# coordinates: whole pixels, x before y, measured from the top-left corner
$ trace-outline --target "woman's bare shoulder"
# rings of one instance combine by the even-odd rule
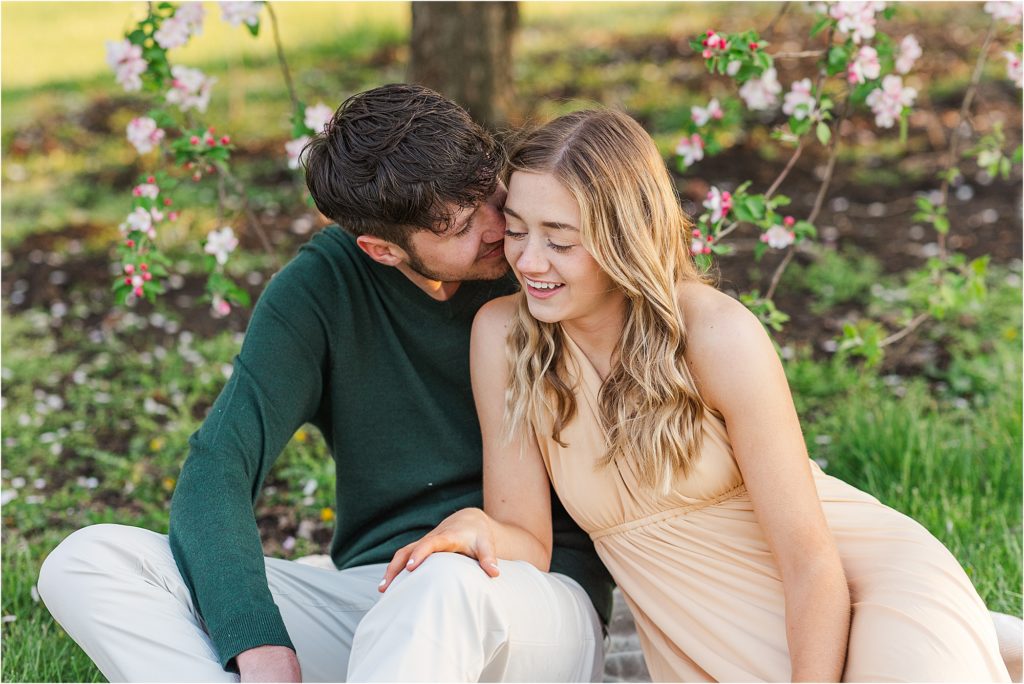
[[[515,313],[517,304],[516,302],[517,294],[512,294],[490,300],[479,309],[474,319],[473,328],[473,336],[485,335],[489,337],[499,335],[503,337],[510,321]]]

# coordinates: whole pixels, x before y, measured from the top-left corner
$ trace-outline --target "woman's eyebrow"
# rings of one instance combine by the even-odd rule
[[[569,224],[551,221],[543,221],[540,226],[561,230],[577,231],[579,229]],[[506,205],[503,209],[505,213],[521,221],[523,221],[522,217],[517,213]]]

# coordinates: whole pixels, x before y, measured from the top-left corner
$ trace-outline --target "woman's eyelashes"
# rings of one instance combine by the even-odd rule
[[[562,253],[567,252],[572,249],[575,245],[566,245],[555,243],[549,240],[547,242],[547,246],[557,252]],[[526,237],[529,233],[523,232],[513,231],[507,228],[504,233],[506,237],[516,240],[520,240]]]

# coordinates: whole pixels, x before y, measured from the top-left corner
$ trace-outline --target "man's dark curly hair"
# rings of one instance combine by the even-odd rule
[[[416,230],[430,230],[440,234],[450,229],[453,211],[478,204],[493,193],[502,162],[499,148],[492,136],[472,120],[464,109],[431,89],[412,84],[391,84],[353,95],[345,100],[322,131],[304,148],[306,184],[319,210],[353,235],[369,234],[406,247],[409,236]]]

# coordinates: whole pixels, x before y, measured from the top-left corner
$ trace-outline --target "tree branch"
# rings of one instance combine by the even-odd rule
[[[293,110],[298,110],[299,102],[290,73],[280,37],[276,15],[270,2],[265,3],[271,21],[272,31],[277,53],[278,59],[287,87],[292,104]]]
[[[905,327],[880,341],[879,346],[883,348],[891,345],[907,336],[912,332],[931,316],[926,312],[918,315],[908,323]]]

